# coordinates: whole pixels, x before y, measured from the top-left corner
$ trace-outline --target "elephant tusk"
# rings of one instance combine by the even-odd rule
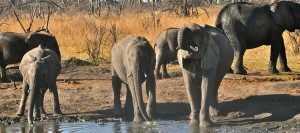
[[[190,47],[194,52],[198,52],[198,47],[196,46],[197,47],[190,46]]]

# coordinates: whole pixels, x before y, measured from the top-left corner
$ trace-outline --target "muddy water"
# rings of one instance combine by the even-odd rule
[[[157,122],[151,125],[145,123],[137,124],[130,122],[119,122],[97,123],[83,122],[67,123],[45,122],[36,122],[34,126],[30,126],[26,123],[21,123],[8,125],[0,124],[0,132],[3,133],[46,133],[44,132],[51,133],[71,133],[69,132],[76,133],[74,132],[83,133],[140,133],[146,132],[157,133],[187,133],[210,132],[208,133],[215,132],[259,132],[259,131],[240,129],[237,127],[222,127],[206,128],[192,127],[188,125],[188,121],[155,121]]]

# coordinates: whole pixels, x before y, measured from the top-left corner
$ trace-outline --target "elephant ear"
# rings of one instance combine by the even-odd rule
[[[282,27],[291,32],[294,32],[295,30],[295,19],[293,15],[292,9],[293,7],[291,6],[294,6],[293,3],[289,2],[278,2],[270,5],[270,9],[272,12],[273,18],[275,23],[281,27]]]
[[[193,37],[193,33],[191,29],[187,27],[182,27],[184,28],[179,29],[177,37],[178,41],[177,39],[178,43],[178,48],[176,49],[181,49],[189,51],[191,51],[190,46],[194,46],[195,47],[194,45],[196,45],[193,40],[192,35]]]
[[[201,60],[201,68],[205,70],[216,68],[219,62],[220,53],[219,52],[219,48],[215,42],[211,36],[208,42],[208,45],[203,56]]]

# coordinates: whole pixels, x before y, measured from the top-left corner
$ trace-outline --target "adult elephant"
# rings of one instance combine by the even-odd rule
[[[221,82],[224,76],[230,68],[233,60],[234,52],[232,47],[228,39],[224,33],[217,28],[206,25],[203,27],[193,23],[193,24],[187,26],[180,29],[178,33],[178,61],[182,70],[184,80],[190,104],[191,110],[190,118],[191,120],[190,125],[198,125],[202,127],[211,126],[212,122],[209,115],[216,115],[218,112],[218,89]]]
[[[12,64],[19,63],[24,55],[25,53],[41,44],[43,46],[53,50],[58,56],[60,59],[61,57],[59,47],[56,39],[54,35],[41,31],[37,31],[35,32],[19,33],[9,32],[5,32],[1,34],[0,35],[0,63],[2,74],[1,82],[9,82],[6,72],[6,67],[8,64]]]
[[[127,93],[124,112],[130,112],[130,106],[134,108],[134,121],[136,122],[145,121],[143,120],[150,121],[155,114],[156,98],[154,69],[155,65],[155,54],[153,49],[149,42],[143,37],[129,35],[114,45],[111,52],[112,60],[112,84],[114,92],[114,115],[121,115],[122,111],[121,108],[120,95],[120,91],[122,82],[126,85],[127,89]],[[145,109],[143,100],[142,91],[142,84],[146,79],[146,89],[148,100],[147,104],[147,108]]]
[[[157,47],[156,60],[155,73],[156,79],[166,78],[170,78],[171,76],[168,74],[166,66],[170,61],[173,61],[177,59],[177,51],[179,50],[175,49],[178,47],[177,36],[179,29],[180,28],[175,28],[171,27],[173,28],[169,28],[161,32],[158,36],[155,41],[154,48]],[[160,69],[162,65],[162,75],[160,75]]]
[[[247,74],[247,72],[244,68],[243,63],[243,57],[246,49],[250,49],[258,47],[262,45],[271,45],[271,53],[269,66],[268,70],[272,73],[278,73],[276,66],[277,59],[279,54],[281,66],[280,70],[284,72],[289,72],[292,70],[288,67],[287,62],[285,48],[283,39],[282,34],[285,30],[292,32],[300,28],[300,5],[294,2],[288,1],[282,1],[267,5],[256,5],[249,3],[244,2],[240,3],[235,3],[229,4],[222,8],[218,15],[216,22],[216,26],[224,31],[229,39],[234,49],[236,58],[235,68],[234,73],[239,74]]]

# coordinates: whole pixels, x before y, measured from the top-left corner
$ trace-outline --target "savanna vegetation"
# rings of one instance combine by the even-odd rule
[[[2,10],[0,32],[24,32],[13,13],[14,9],[18,14],[21,21],[25,27],[29,25],[30,21],[30,17],[34,15],[34,21],[31,29],[36,29],[44,24],[48,13],[48,7],[50,7],[51,13],[49,24],[49,31],[56,36],[59,44],[63,59],[74,57],[99,63],[104,61],[109,63],[110,59],[110,50],[112,45],[117,41],[129,34],[146,37],[153,46],[155,39],[160,32],[165,29],[171,27],[181,27],[190,23],[197,23],[201,25],[209,24],[214,25],[218,12],[224,4],[214,4],[210,5],[204,2],[180,1],[173,0],[141,3],[127,2],[123,3],[123,1],[106,3],[98,0],[82,1],[75,1],[67,0],[60,2],[52,0],[47,1],[49,2],[37,1],[28,2],[22,5],[22,2],[12,4],[1,2],[1,12]],[[247,51],[245,57],[245,65],[249,71],[257,71],[266,70],[269,62],[270,46],[262,46],[262,47]],[[299,41],[299,32],[293,33],[284,32],[284,37],[287,53],[288,63],[292,70],[299,71],[299,49],[297,44]]]

